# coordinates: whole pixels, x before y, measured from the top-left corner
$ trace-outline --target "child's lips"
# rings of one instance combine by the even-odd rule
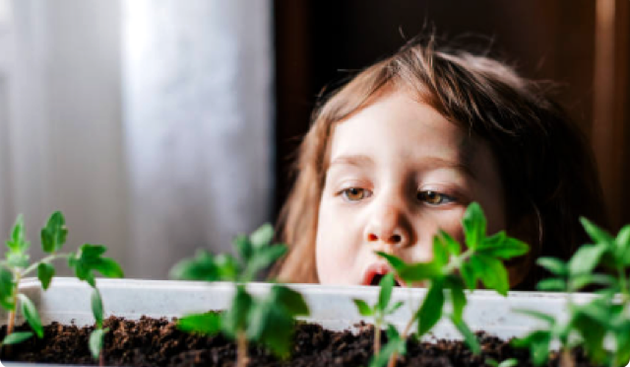
[[[377,285],[381,278],[389,273],[393,272],[389,264],[385,263],[374,263],[369,266],[364,273],[362,285]],[[395,285],[399,287],[402,283],[396,276],[395,281]]]

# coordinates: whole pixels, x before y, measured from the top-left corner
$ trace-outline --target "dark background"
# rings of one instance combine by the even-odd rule
[[[325,87],[336,87],[352,72],[365,67],[395,51],[408,39],[424,31],[434,29],[438,35],[469,40],[484,48],[490,48],[492,55],[516,67],[521,74],[531,79],[557,82],[557,98],[567,109],[591,141],[598,163],[612,230],[616,231],[623,224],[630,223],[630,143],[629,63],[628,52],[630,48],[628,20],[630,13],[630,3],[626,0],[432,0],[395,0],[391,1],[359,0],[318,1],[314,0],[274,0],[276,65],[276,168],[276,214],[284,201],[292,181],[288,171],[296,149],[309,126],[310,116],[319,93]]]

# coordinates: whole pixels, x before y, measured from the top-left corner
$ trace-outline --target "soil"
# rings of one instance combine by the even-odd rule
[[[104,324],[110,330],[105,339],[105,365],[114,366],[233,366],[236,354],[236,346],[221,336],[207,337],[187,334],[176,329],[174,320],[143,318],[135,322],[111,316]],[[298,323],[296,330],[292,358],[288,361],[280,361],[256,346],[250,348],[250,366],[367,366],[372,353],[373,326],[364,324],[360,326],[360,332],[356,335],[348,331],[332,332],[314,324]],[[457,341],[438,340],[432,343],[420,343],[409,340],[407,356],[399,358],[397,366],[485,366],[484,361],[489,358],[499,361],[514,357],[520,361],[519,366],[531,366],[528,351],[512,348],[507,342],[479,333],[483,354],[475,357],[466,346]],[[12,348],[10,357],[5,350],[0,360],[5,361],[15,361],[60,364],[99,364],[91,358],[88,347],[88,337],[93,328],[54,323],[45,327],[45,337],[41,339],[33,338]],[[580,350],[575,350],[577,366],[589,366]],[[557,356],[553,355],[548,366],[558,366]],[[0,331],[3,337],[6,331],[4,326]],[[27,330],[26,326],[17,329]]]

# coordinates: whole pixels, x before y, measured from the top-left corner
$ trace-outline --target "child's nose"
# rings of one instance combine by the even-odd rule
[[[410,224],[403,211],[393,206],[387,206],[373,216],[367,226],[365,236],[368,243],[381,243],[392,246],[401,247],[408,246],[412,241],[412,233]]]

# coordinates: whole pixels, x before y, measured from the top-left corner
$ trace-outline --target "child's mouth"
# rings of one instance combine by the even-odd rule
[[[380,282],[382,279],[386,274],[375,274],[372,279],[369,285],[373,286],[377,286],[381,283]],[[401,285],[397,279],[394,279],[394,286],[396,286],[400,287]]]
[[[392,272],[392,271],[388,264],[384,263],[376,263],[369,266],[364,274],[363,285],[378,286],[382,279],[388,274]],[[402,282],[397,278],[395,276],[394,281],[394,286],[402,286]]]

